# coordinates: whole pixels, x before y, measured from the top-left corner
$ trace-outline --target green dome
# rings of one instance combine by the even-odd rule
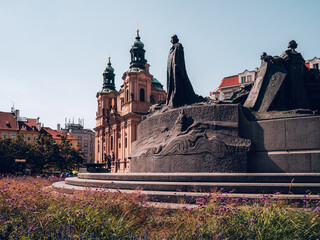
[[[108,65],[105,70],[106,74],[108,72],[114,72],[114,68],[112,67],[108,64]]]
[[[139,40],[137,40],[132,44],[132,48],[144,48],[144,44]]]
[[[134,43],[132,44],[132,48],[144,48],[144,44],[140,41],[139,31],[137,31],[137,37],[134,39],[136,39]]]
[[[104,72],[107,73],[113,73],[114,72],[114,68],[112,67],[111,66],[110,58],[109,57],[109,61],[106,68]]]

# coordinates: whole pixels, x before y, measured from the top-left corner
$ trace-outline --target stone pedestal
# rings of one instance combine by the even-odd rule
[[[215,105],[195,105],[172,109],[164,112],[158,112],[142,121],[138,129],[138,139],[132,145],[130,172],[158,172],[162,173],[179,172],[247,172],[247,154],[250,149],[251,142],[250,140],[239,137],[239,105],[233,104],[220,104]]]

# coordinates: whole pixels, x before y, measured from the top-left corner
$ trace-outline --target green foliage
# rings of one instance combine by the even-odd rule
[[[53,170],[68,171],[75,168],[84,161],[81,151],[74,149],[66,138],[62,136],[61,142],[57,143],[48,135],[41,134],[34,142],[26,143],[20,135],[15,139],[7,138],[0,138],[0,173],[12,173],[21,170],[22,163],[15,163],[15,159],[26,159],[26,166],[35,173],[40,173],[45,170]]]

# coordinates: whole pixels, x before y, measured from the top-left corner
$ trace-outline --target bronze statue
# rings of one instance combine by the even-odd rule
[[[301,55],[301,54],[295,51],[297,44],[294,40],[290,41],[288,46],[289,50],[287,50],[279,56],[272,57],[263,52],[260,57],[262,61],[257,78],[244,104],[244,106],[258,112],[266,112],[272,110],[281,110],[300,109],[317,108],[318,105],[313,103],[314,102],[313,95],[308,94],[308,83],[310,86],[310,82],[316,86],[320,85],[315,79],[319,72],[314,73],[305,66],[305,61]]]
[[[287,81],[283,84],[285,89],[288,101],[287,104],[289,108],[308,108],[309,104],[306,87],[306,74],[308,70],[305,65],[305,61],[300,53],[295,51],[298,45],[295,40],[291,40],[288,45],[289,50],[282,53],[280,57],[283,58],[285,63],[288,74]]]
[[[199,101],[199,97],[195,93],[188,77],[186,70],[184,56],[184,52],[183,47],[178,38],[177,35],[172,35],[171,41],[173,45],[170,50],[168,59],[167,72],[167,98],[166,103],[169,107],[173,107],[173,108],[194,103]]]

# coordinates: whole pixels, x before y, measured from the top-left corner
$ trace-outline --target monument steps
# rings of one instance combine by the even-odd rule
[[[305,194],[308,190],[314,193],[320,193],[320,183],[302,183],[280,182],[277,183],[273,182],[270,183],[266,182],[176,182],[154,181],[146,181],[104,180],[74,178],[69,178],[65,180],[67,184],[78,186],[93,187],[99,187],[117,189],[127,189],[134,190],[138,188],[140,189],[154,191],[166,191],[199,192],[209,192],[218,191],[222,189],[227,192],[234,191],[238,193],[264,193],[269,194],[277,192],[286,193],[293,192],[299,194]]]
[[[197,199],[206,196],[211,195],[216,193],[218,197],[237,198],[258,199],[262,197],[262,193],[252,193],[226,192],[226,189],[222,192],[211,191],[207,192],[201,191],[183,191],[180,189],[170,191],[158,190],[151,190],[143,189],[138,187],[140,182],[135,185],[131,185],[136,187],[135,189],[131,189],[111,188],[112,185],[103,186],[98,184],[96,187],[93,183],[95,181],[86,181],[86,185],[84,180],[78,182],[75,176],[74,178],[68,178],[67,181],[61,182],[57,182],[52,185],[53,189],[67,193],[72,193],[76,191],[83,191],[87,190],[94,191],[105,191],[113,193],[136,194],[141,194],[149,196],[149,201],[156,202],[181,203],[181,202],[188,203],[195,203]],[[278,199],[289,199],[298,201],[302,201],[307,198],[311,199],[320,199],[320,195],[315,195],[314,193],[311,195],[307,195],[306,193],[300,194],[291,191],[289,195],[288,191],[281,194],[270,194],[269,198]],[[286,190],[290,188],[287,184]],[[96,183],[101,183],[100,181],[96,181]],[[73,183],[78,184],[73,186]],[[132,180],[132,184],[135,182]]]
[[[78,179],[110,180],[131,181],[153,181],[176,182],[250,182],[280,183],[278,182],[289,183],[293,182],[296,183],[319,183],[320,173],[78,173]]]
[[[79,173],[77,177],[66,178],[64,182],[55,183],[52,187],[68,192],[72,192],[76,190],[84,190],[89,189],[105,191],[128,193],[135,193],[138,191],[142,194],[148,195],[153,202],[155,200],[167,202],[179,202],[182,200],[189,203],[194,203],[196,199],[204,195],[222,191],[225,197],[235,197],[258,198],[263,194],[275,194],[283,198],[298,199],[304,199],[311,191],[312,197],[319,199],[320,187],[319,178],[320,180],[320,173]]]

